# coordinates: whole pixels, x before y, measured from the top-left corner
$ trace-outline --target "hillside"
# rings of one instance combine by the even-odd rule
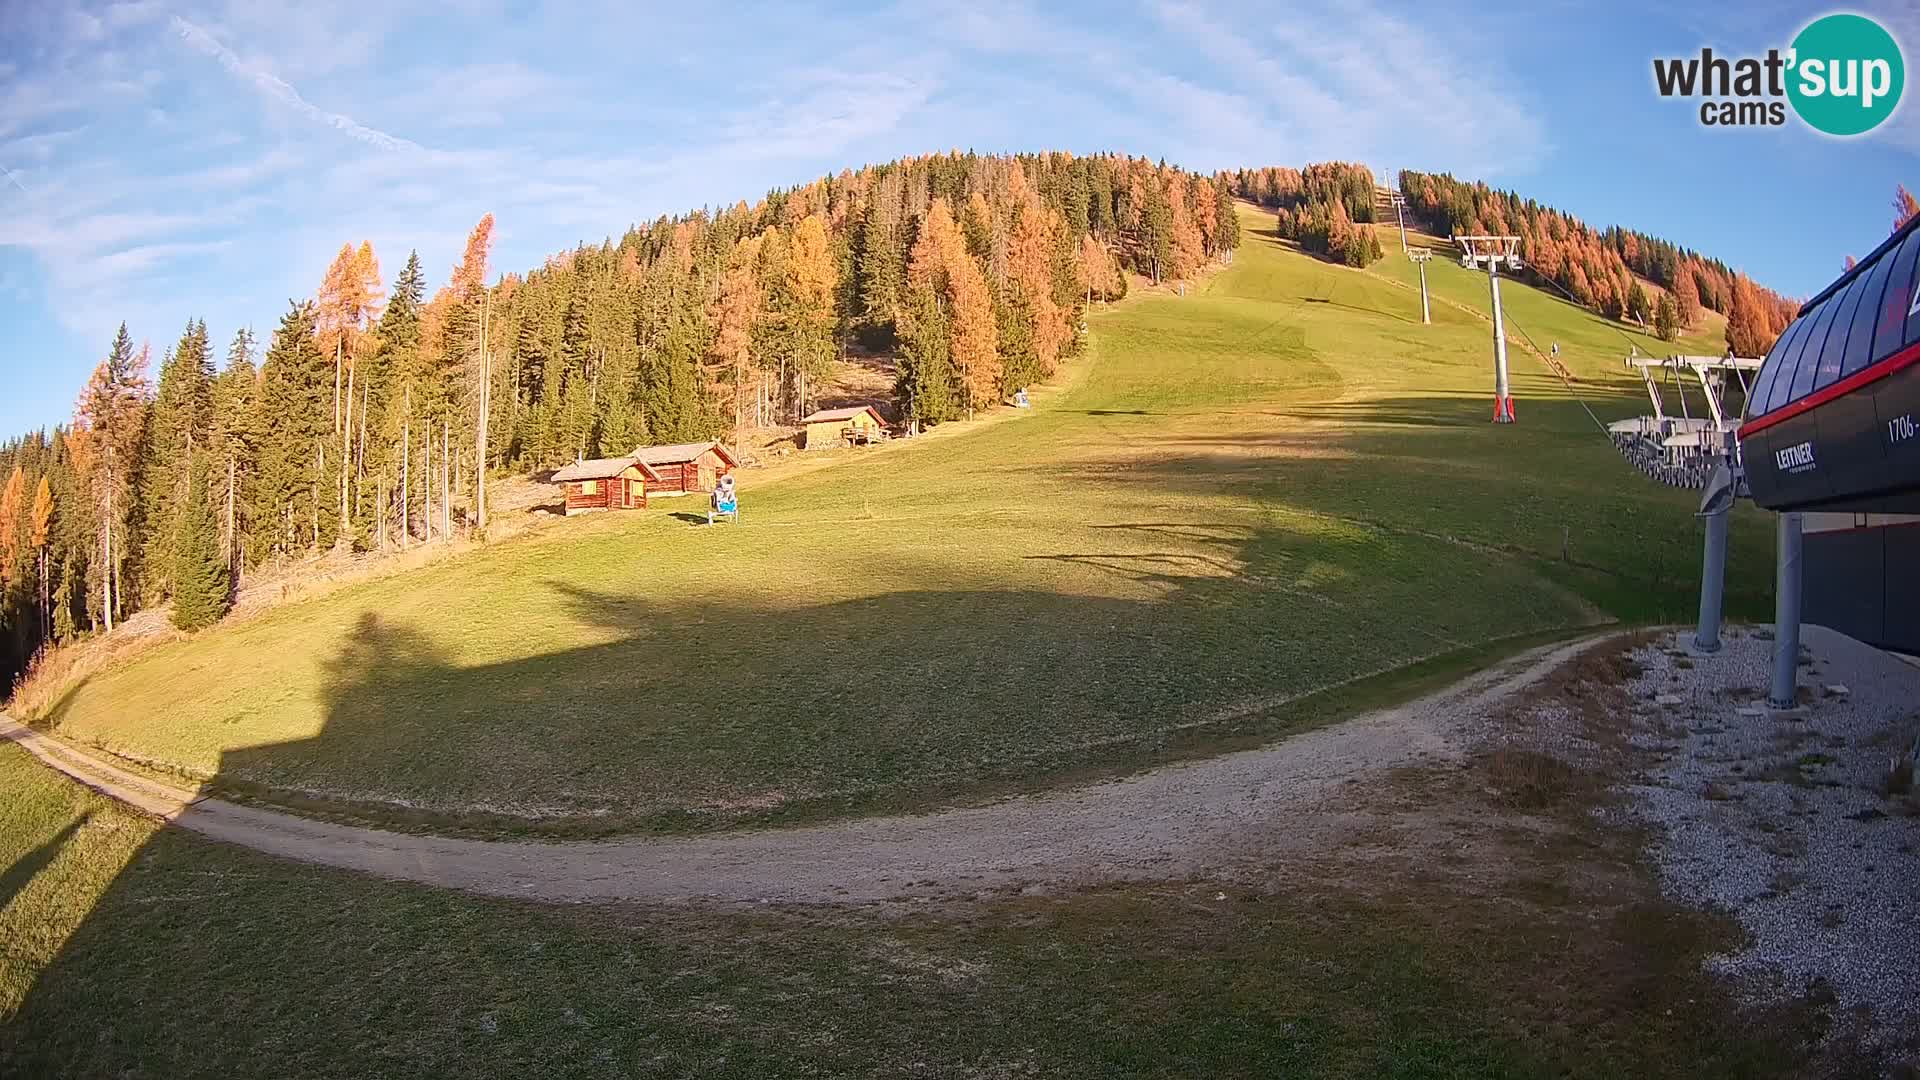
[[[1686,618],[1698,559],[1691,495],[1651,486],[1623,464],[1560,380],[1518,351],[1512,360],[1520,424],[1491,426],[1489,325],[1444,303],[1424,328],[1399,248],[1364,273],[1307,257],[1274,237],[1267,215],[1240,207],[1241,245],[1232,265],[1186,296],[1151,289],[1089,313],[1089,347],[1025,413],[933,438],[902,441],[763,485],[745,472],[741,528],[691,528],[685,504],[573,522],[162,645],[71,688],[34,720],[69,738],[269,802],[433,828],[556,831],[679,830],[981,798],[1269,737],[1330,720],[1415,674],[1458,670],[1516,635],[1557,633],[1603,618]],[[1560,300],[1507,282],[1509,316],[1538,342],[1555,341],[1601,422],[1640,412],[1644,398],[1619,366],[1628,340],[1659,348]],[[1771,557],[1761,521],[1736,522],[1729,593],[1737,610],[1762,610]],[[1436,294],[1483,311],[1484,278],[1437,259],[1428,269]]]

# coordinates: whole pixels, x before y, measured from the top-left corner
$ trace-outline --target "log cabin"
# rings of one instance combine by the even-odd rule
[[[857,443],[872,443],[883,437],[886,430],[886,422],[872,405],[857,406],[816,411],[802,419],[805,431],[803,448],[809,449]]]
[[[660,474],[632,457],[578,460],[558,470],[552,476],[553,482],[563,484],[565,491],[565,514],[569,516],[594,510],[646,508],[648,485],[661,483]]]
[[[738,463],[731,452],[718,440],[636,448],[628,459],[639,463],[655,473],[658,479],[650,482],[650,490],[656,494],[677,494],[712,490],[719,478],[736,469]]]

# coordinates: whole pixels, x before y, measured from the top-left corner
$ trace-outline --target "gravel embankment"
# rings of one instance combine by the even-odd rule
[[[1652,853],[1669,896],[1683,902],[1722,908],[1737,918],[1749,937],[1744,945],[1709,962],[1756,995],[1797,995],[1824,984],[1836,997],[1837,1014],[1863,1016],[1867,1041],[1889,1048],[1913,1043],[1920,1018],[1920,800],[1886,791],[1890,761],[1920,733],[1920,669],[1840,634],[1809,626],[1804,633],[1800,684],[1808,704],[1780,714],[1763,707],[1772,645],[1765,631],[1733,630],[1715,656],[1688,656],[1689,631],[1669,636],[1635,654],[1645,670],[1629,686],[1635,705],[1635,743],[1657,754],[1659,764],[1629,787],[1634,815],[1657,829]]]

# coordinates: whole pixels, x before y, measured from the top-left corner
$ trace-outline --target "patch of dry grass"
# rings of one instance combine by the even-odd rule
[[[1556,807],[1589,792],[1596,786],[1604,786],[1604,780],[1554,755],[1539,751],[1507,747],[1490,751],[1479,767],[1501,805],[1518,810],[1541,810]]]

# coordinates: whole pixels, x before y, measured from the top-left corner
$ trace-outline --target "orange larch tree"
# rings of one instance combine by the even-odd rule
[[[1893,201],[1895,216],[1892,230],[1897,231],[1916,216],[1920,216],[1920,199],[1902,185],[1897,185]]]
[[[0,598],[15,584],[21,570],[20,564],[26,548],[27,522],[25,518],[26,504],[26,478],[23,470],[17,463],[12,470],[0,495]]]
[[[30,517],[31,542],[35,555],[38,585],[37,599],[42,618],[42,640],[51,635],[51,606],[49,594],[48,551],[51,538],[51,525],[55,507],[49,476],[44,473],[40,477]]]
[[[798,409],[804,416],[814,387],[828,377],[837,352],[834,334],[836,324],[835,301],[838,274],[823,215],[811,212],[793,227],[787,262],[788,294],[793,307],[787,312],[789,336],[796,368]]]
[[[736,432],[745,425],[746,389],[752,370],[754,332],[761,320],[764,300],[757,274],[761,236],[738,240],[729,256],[718,294],[710,305],[709,316],[714,332],[710,353],[717,367],[728,372],[729,391],[733,402],[733,424]]]

